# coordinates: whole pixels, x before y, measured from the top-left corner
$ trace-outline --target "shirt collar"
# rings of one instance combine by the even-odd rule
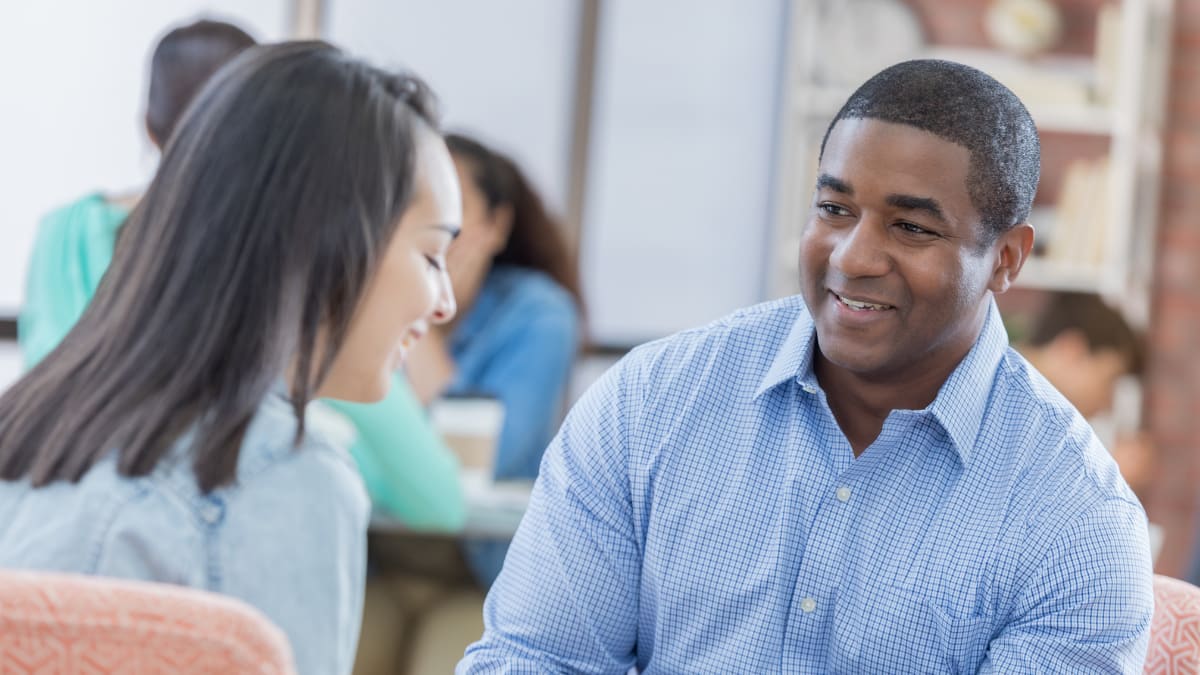
[[[943,385],[935,399],[925,411],[931,414],[948,434],[963,465],[967,464],[977,436],[982,426],[984,412],[991,396],[994,373],[1008,346],[1007,336],[996,304],[992,300],[980,335],[972,348]],[[756,397],[789,380],[794,380],[808,392],[819,389],[813,368],[816,332],[811,316],[806,310],[798,318],[788,336],[780,346],[771,365],[755,393]]]

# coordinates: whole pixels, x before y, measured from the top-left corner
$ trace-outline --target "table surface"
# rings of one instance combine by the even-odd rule
[[[378,512],[373,513],[370,525],[370,531],[384,533],[411,533],[423,535],[443,535],[448,537],[468,539],[510,539],[515,533],[528,506],[533,483],[529,481],[494,482],[484,472],[464,470],[460,475],[466,506],[467,516],[464,528],[459,531],[414,531],[399,520]]]

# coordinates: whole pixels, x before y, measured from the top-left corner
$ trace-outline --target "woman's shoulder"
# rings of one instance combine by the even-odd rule
[[[335,424],[336,418],[321,413],[318,406],[310,406],[306,411],[304,432],[297,437],[298,422],[291,403],[277,392],[271,392],[266,398],[256,413],[244,437],[239,457],[238,482],[242,483],[253,480],[260,474],[282,463],[298,462],[305,464],[336,467],[352,473],[357,470],[348,449],[354,438],[354,431]]]
[[[369,506],[362,480],[349,450],[354,438],[354,429],[345,430],[334,424],[333,416],[314,414],[314,406],[309,406],[303,433],[297,438],[297,419],[290,403],[273,391],[259,408],[244,437],[238,460],[238,469],[235,482],[222,490],[228,502],[271,500],[287,501],[296,495],[303,495],[303,499],[327,500],[329,508],[339,509],[355,519],[368,517]]]
[[[61,230],[65,228],[115,228],[126,219],[132,206],[123,199],[111,199],[98,192],[93,192],[51,210],[42,218],[40,226],[42,230]]]
[[[151,477],[155,488],[168,494],[181,505],[195,512],[205,521],[212,520],[212,509],[224,511],[243,501],[280,501],[295,493],[334,498],[337,504],[357,510],[362,485],[345,440],[329,427],[325,420],[308,416],[304,432],[297,438],[297,421],[289,403],[273,391],[261,403],[244,434],[237,455],[237,468],[233,481],[207,494],[202,493],[194,476],[192,449],[194,442],[194,431],[181,436],[155,469]]]
[[[540,271],[511,265],[503,265],[494,269],[487,280],[484,292],[492,297],[493,302],[499,307],[512,311],[518,311],[525,316],[553,315],[577,318],[578,308],[574,298],[569,291],[548,275]]]

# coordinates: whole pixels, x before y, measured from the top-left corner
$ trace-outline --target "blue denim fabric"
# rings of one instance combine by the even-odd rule
[[[299,448],[293,445],[296,423],[289,403],[274,392],[264,402],[244,438],[235,483],[204,495],[198,490],[188,458],[189,436],[182,436],[150,475],[131,479],[117,474],[114,455],[98,463],[76,484],[62,482],[34,490],[27,482],[0,482],[0,567],[62,571],[178,584],[238,597],[261,610],[288,635],[301,675],[350,674],[360,626],[365,574],[365,540],[369,503],[351,457],[310,426]]]

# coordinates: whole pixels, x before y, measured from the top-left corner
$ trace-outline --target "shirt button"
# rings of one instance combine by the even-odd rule
[[[808,394],[812,394],[816,393],[816,387],[810,384],[802,384],[802,390]]]
[[[849,487],[844,486],[837,489],[836,493],[836,497],[839,501],[846,502],[850,499],[851,495],[851,491]]]
[[[800,605],[801,609],[804,613],[809,613],[813,612],[816,608],[816,601],[812,598],[806,598],[801,601]]]

